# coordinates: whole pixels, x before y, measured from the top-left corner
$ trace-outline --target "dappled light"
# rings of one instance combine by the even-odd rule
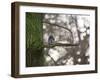
[[[48,44],[48,39],[50,35],[54,35],[53,36],[55,40],[53,44],[55,46],[51,47],[46,47],[49,48],[43,51],[46,52],[47,57],[52,57],[48,59],[50,60],[49,61],[47,60],[46,62],[48,66],[48,62],[50,67],[50,63],[51,61],[51,65],[71,65],[84,64],[88,64],[89,62],[89,53],[88,55],[89,47],[89,30],[90,25],[89,18],[90,16],[79,15],[65,14],[45,14],[44,16],[43,23],[43,27],[45,26],[45,28],[43,28],[43,38],[44,45]],[[78,44],[80,45],[72,46],[65,46],[62,44]],[[59,46],[55,44],[57,44],[60,43],[60,45]]]

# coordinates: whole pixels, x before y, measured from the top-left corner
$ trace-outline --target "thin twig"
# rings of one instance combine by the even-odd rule
[[[49,52],[50,48],[47,49],[47,54],[51,59],[54,63],[56,65],[58,65],[56,62],[51,56],[48,52]]]

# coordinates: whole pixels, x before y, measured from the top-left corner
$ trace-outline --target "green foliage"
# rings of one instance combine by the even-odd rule
[[[42,49],[43,43],[43,39],[42,38],[43,34],[42,31],[43,33],[42,26],[42,14],[38,13],[31,13],[27,12],[26,15],[26,66],[30,67],[33,66],[39,66],[44,65],[44,60],[45,62],[43,51],[43,47]]]
[[[37,48],[41,48],[42,42],[42,34],[43,36],[42,31],[42,14],[34,13],[26,13],[26,44],[27,48],[33,47]]]

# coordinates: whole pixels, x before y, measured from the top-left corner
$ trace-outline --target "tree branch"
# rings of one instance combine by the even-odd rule
[[[72,46],[78,46],[80,44],[66,44],[60,43],[57,43],[49,45],[44,45],[44,47],[48,48],[52,48],[56,46],[63,46],[67,47]]]
[[[67,30],[71,33],[72,33],[71,30],[66,27],[64,27],[55,23],[51,23],[47,21],[43,21],[43,23],[50,24],[50,25],[59,27],[63,28]]]
[[[42,22],[53,26],[55,26],[60,27],[64,29],[65,29],[71,33],[72,41],[73,44],[73,34],[71,30],[66,27],[64,27],[55,23],[51,23],[48,21],[44,21]]]

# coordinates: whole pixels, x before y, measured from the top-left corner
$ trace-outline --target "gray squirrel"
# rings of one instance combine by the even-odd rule
[[[54,44],[55,40],[53,35],[50,35],[48,38],[48,44],[50,45]]]

